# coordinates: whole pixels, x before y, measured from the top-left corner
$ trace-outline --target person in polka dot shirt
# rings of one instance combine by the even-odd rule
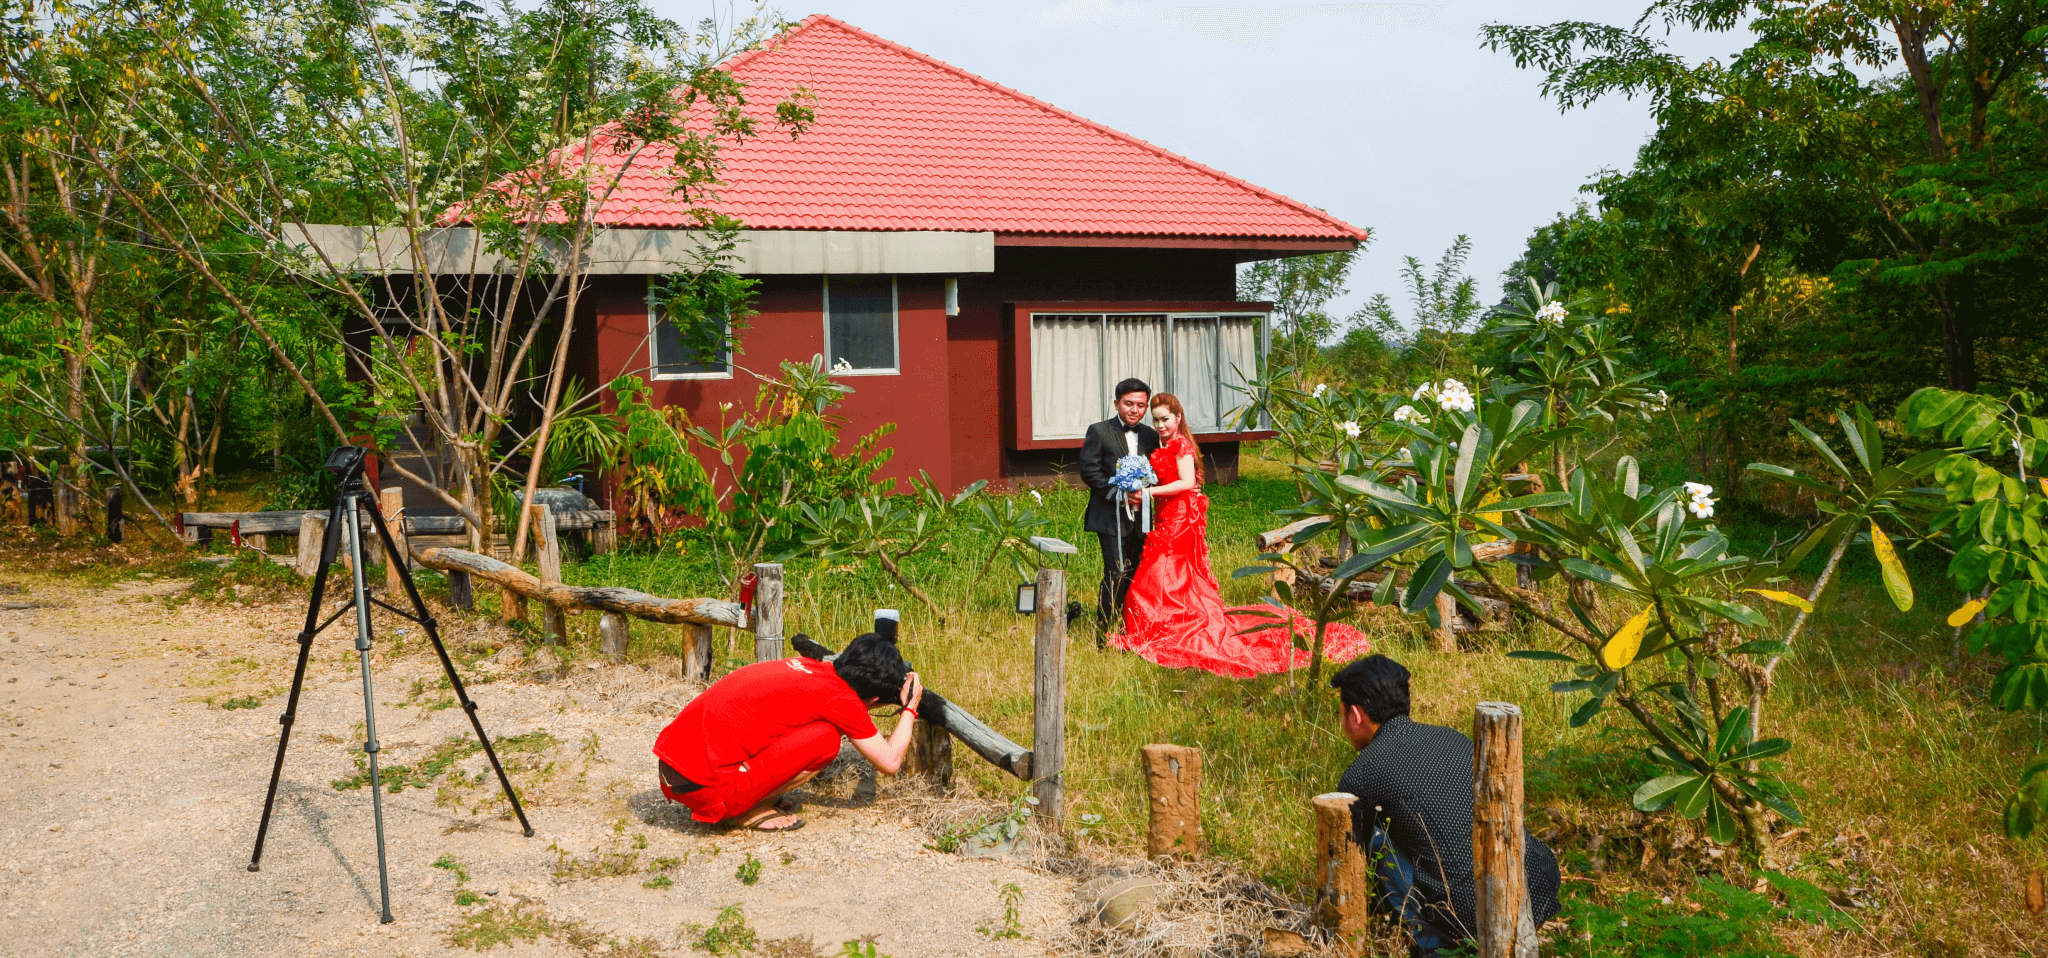
[[[1429,958],[1474,936],[1476,927],[1476,896],[1473,877],[1474,745],[1466,735],[1454,729],[1414,722],[1409,716],[1410,672],[1386,655],[1374,655],[1352,663],[1332,677],[1331,684],[1339,691],[1342,731],[1359,753],[1340,778],[1339,791],[1355,795],[1353,834],[1365,836],[1376,879],[1375,907],[1400,916],[1412,938],[1411,958]],[[1525,830],[1525,866],[1532,917],[1538,927],[1558,913],[1560,873],[1552,850]]]

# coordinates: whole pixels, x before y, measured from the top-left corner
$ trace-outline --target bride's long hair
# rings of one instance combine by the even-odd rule
[[[1175,415],[1178,421],[1177,434],[1186,438],[1194,453],[1194,465],[1197,481],[1205,478],[1202,473],[1203,459],[1199,445],[1192,434],[1182,404],[1174,394],[1166,392],[1153,394],[1148,408],[1155,409],[1164,406]]]

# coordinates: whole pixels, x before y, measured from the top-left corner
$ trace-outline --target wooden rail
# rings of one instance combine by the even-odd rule
[[[326,518],[327,509],[256,512],[185,512],[176,514],[175,521],[186,542],[208,541],[212,530],[238,529],[240,536],[298,535],[305,517]],[[611,510],[577,510],[554,513],[557,532],[590,532],[593,551],[599,554],[611,551],[615,544],[616,513]],[[394,532],[410,536],[461,535],[468,530],[460,516],[423,516],[405,515],[392,524]]]
[[[743,628],[742,606],[729,600],[704,598],[669,599],[622,587],[591,587],[544,583],[537,577],[499,560],[465,550],[443,547],[430,547],[413,551],[414,559],[424,567],[467,574],[497,584],[527,598],[551,604],[565,610],[610,612],[650,621],[672,624],[701,624]]]

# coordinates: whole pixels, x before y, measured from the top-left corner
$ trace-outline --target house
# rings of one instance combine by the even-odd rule
[[[739,270],[758,279],[758,315],[737,337],[736,352],[706,364],[681,355],[679,334],[648,303],[653,274],[673,270],[675,238],[694,222],[657,171],[669,165],[654,149],[638,155],[596,217],[601,228],[570,363],[586,384],[631,373],[649,381],[657,404],[683,407],[698,421],[717,422],[722,402],[748,408],[759,390],[756,375],[822,353],[855,390],[838,409],[856,436],[893,421],[895,457],[882,474],[906,478],[926,471],[944,489],[1061,474],[1074,462],[1087,424],[1110,416],[1111,386],[1129,375],[1181,396],[1217,479],[1234,479],[1239,443],[1269,433],[1233,431],[1231,414],[1243,398],[1231,388],[1256,375],[1268,345],[1270,304],[1236,301],[1236,267],[1249,261],[1357,248],[1366,230],[821,14],[808,18],[772,45],[736,56],[724,67],[747,82],[749,99],[764,113],[799,83],[815,94],[816,123],[798,139],[767,135],[725,149],[717,208],[745,223]],[[599,148],[587,162],[617,166],[627,154]]]

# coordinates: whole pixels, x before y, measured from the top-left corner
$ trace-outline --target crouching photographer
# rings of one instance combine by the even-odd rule
[[[922,687],[893,642],[873,633],[860,636],[831,662],[792,658],[757,663],[732,671],[691,701],[657,738],[653,748],[665,796],[690,808],[695,820],[767,831],[794,831],[806,823],[777,800],[814,777],[838,756],[843,734],[879,772],[892,776],[898,773],[910,744]],[[886,704],[900,704],[905,717],[885,739],[867,711]]]

